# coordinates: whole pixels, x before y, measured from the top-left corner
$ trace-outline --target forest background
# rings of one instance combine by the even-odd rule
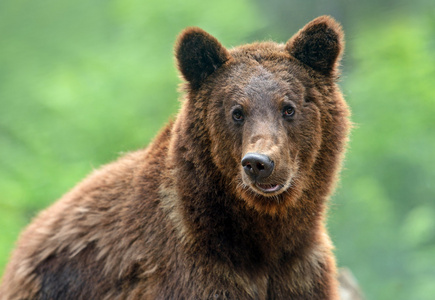
[[[344,56],[340,85],[353,112],[352,120],[355,124],[339,186],[331,201],[328,226],[335,246],[339,266],[347,266],[352,270],[368,299],[429,300],[435,295],[435,111],[435,2],[431,0],[366,1],[348,0],[319,1],[309,0],[256,0],[185,1],[147,0],[1,0],[0,5],[0,277],[19,233],[39,211],[52,203],[94,169],[117,158],[120,154],[146,146],[164,124],[178,112],[180,96],[176,89],[180,82],[173,58],[173,45],[178,33],[187,26],[199,26],[214,35],[227,47],[260,40],[286,41],[300,28],[318,15],[329,14],[342,23],[346,34],[346,51]]]

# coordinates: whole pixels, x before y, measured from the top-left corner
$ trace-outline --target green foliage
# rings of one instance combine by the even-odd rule
[[[434,267],[435,253],[435,186],[433,182],[435,175],[433,150],[435,146],[435,137],[433,133],[435,108],[433,85],[435,81],[435,33],[433,19],[420,16],[416,18],[404,15],[398,15],[393,18],[371,23],[348,35],[353,63],[351,70],[344,76],[343,89],[352,108],[355,125],[339,191],[334,199],[331,225],[340,265],[346,265],[352,268],[363,285],[363,289],[371,299],[428,299],[435,294],[435,271]]]
[[[179,106],[176,88],[179,82],[173,58],[173,45],[176,36],[185,26],[200,26],[217,37],[228,47],[253,40],[279,36],[285,41],[293,32],[280,25],[263,36],[256,35],[267,27],[266,20],[276,18],[271,6],[264,10],[248,1],[180,1],[98,0],[54,1],[7,0],[0,3],[0,145],[0,275],[18,234],[36,213],[53,202],[94,168],[113,160],[123,151],[129,151],[145,146],[169,118],[175,114]],[[340,266],[349,266],[356,275],[369,299],[430,299],[435,293],[435,208],[434,161],[432,151],[435,147],[435,107],[433,87],[435,80],[435,25],[433,16],[401,14],[394,13],[388,18],[355,19],[349,12],[346,40],[345,70],[341,84],[353,112],[354,129],[339,189],[332,199],[329,223]],[[279,16],[287,16],[286,7],[296,14],[294,7],[281,1]]]

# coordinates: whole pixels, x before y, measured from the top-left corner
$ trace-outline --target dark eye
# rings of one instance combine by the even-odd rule
[[[289,105],[288,105],[284,107],[283,112],[283,117],[288,118],[293,117],[295,114],[295,108],[293,106]]]
[[[232,113],[232,117],[235,121],[239,122],[243,122],[244,121],[244,117],[243,113],[241,109],[235,109]]]

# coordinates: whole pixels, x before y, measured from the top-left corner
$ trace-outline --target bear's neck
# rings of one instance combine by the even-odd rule
[[[189,162],[178,170],[183,182],[177,184],[177,199],[184,221],[185,230],[192,239],[188,248],[194,249],[194,252],[206,250],[208,254],[213,255],[222,260],[226,260],[245,269],[257,265],[269,265],[271,261],[278,261],[282,256],[297,252],[311,244],[315,238],[312,234],[314,231],[312,227],[318,225],[319,221],[315,216],[309,216],[301,215],[299,211],[292,212],[290,207],[288,215],[274,215],[262,214],[245,204],[244,200],[229,192],[229,188],[223,179],[218,176],[203,175],[205,173],[197,173],[193,163]]]

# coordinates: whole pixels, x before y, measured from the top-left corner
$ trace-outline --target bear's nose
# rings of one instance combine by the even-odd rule
[[[267,156],[262,154],[256,153],[247,153],[243,158],[241,162],[245,172],[252,179],[256,181],[266,178],[271,175],[274,168],[274,162]]]

